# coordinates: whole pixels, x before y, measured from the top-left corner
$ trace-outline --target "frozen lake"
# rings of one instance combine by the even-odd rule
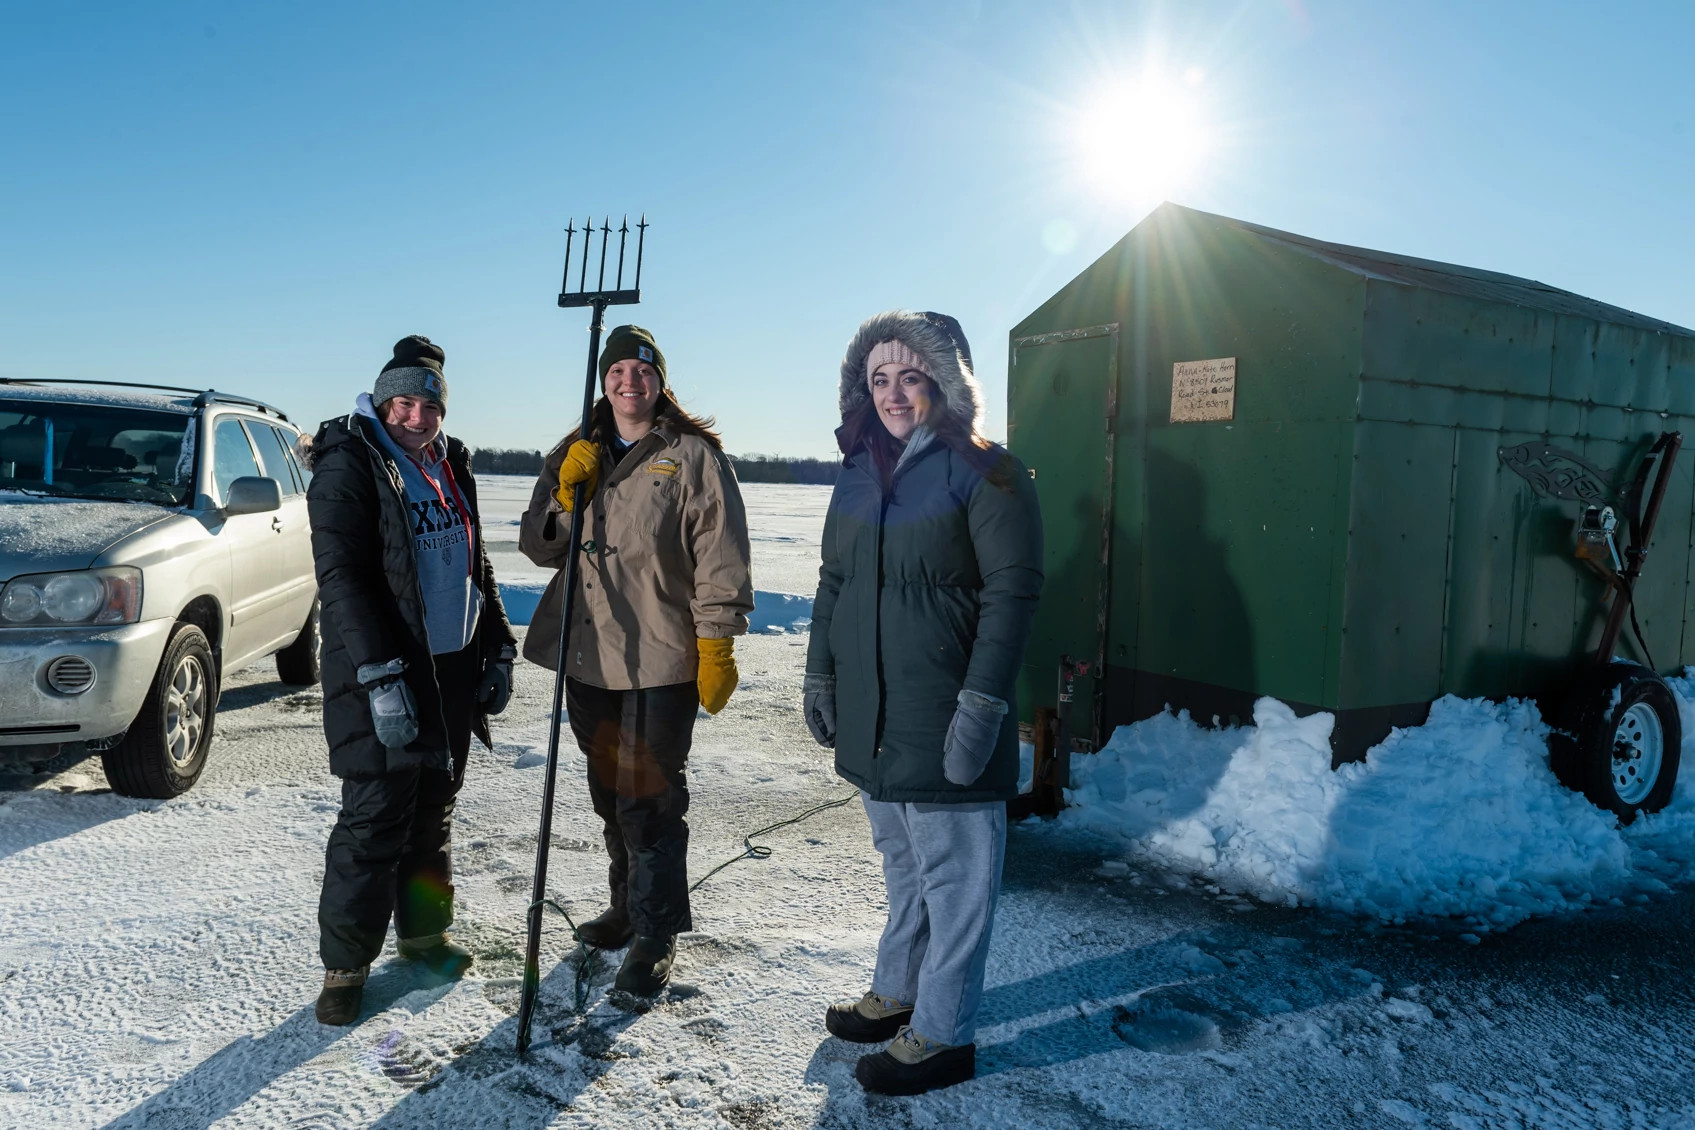
[[[233,675],[224,691],[210,766],[195,790],[167,802],[113,796],[95,759],[0,793],[0,1128],[370,1127],[1088,1127],[1689,1127],[1695,1119],[1695,900],[1687,859],[1695,813],[1686,784],[1676,809],[1629,835],[1583,822],[1585,845],[1611,861],[1599,880],[1572,871],[1576,848],[1531,852],[1564,804],[1535,773],[1534,726],[1478,707],[1411,739],[1372,774],[1306,775],[1304,727],[1269,710],[1261,728],[1221,734],[1168,718],[1125,729],[1078,780],[1080,805],[1055,821],[1014,824],[987,978],[976,1081],[916,1099],[867,1099],[851,1076],[860,1048],[825,1036],[824,1005],[865,991],[884,912],[881,871],[861,808],[849,803],[759,838],[775,854],[724,869],[692,896],[698,931],[682,936],[673,986],[649,1007],[610,998],[611,962],[591,968],[586,1009],[574,1011],[575,950],[558,915],[546,916],[543,989],[530,1058],[515,1059],[513,1032],[553,680],[523,663],[491,749],[475,746],[453,833],[458,936],[477,956],[465,981],[441,985],[384,952],[356,1027],[317,1025],[316,895],[340,786],[327,772],[318,691],[281,686],[265,663]],[[737,641],[742,684],[721,715],[700,721],[689,766],[692,875],[739,854],[746,833],[849,794],[798,713],[806,635],[789,627]],[[758,591],[811,601],[827,487],[746,486]],[[594,915],[604,900],[605,861],[574,748],[563,749],[548,889],[574,916]],[[1499,808],[1503,794],[1472,790],[1466,808],[1444,813],[1437,757],[1484,765],[1517,756],[1541,823]],[[514,550],[529,479],[482,479],[499,576],[513,587],[545,582]],[[1431,899],[1452,879],[1456,906],[1480,921],[1342,913],[1325,896]]]

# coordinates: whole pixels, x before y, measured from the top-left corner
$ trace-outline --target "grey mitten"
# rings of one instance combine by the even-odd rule
[[[367,688],[375,733],[380,743],[391,749],[403,749],[419,736],[416,701],[402,676],[405,669],[404,661],[397,658],[382,664],[367,664],[359,667],[357,673],[358,683]]]
[[[830,675],[806,673],[803,683],[803,714],[809,730],[816,741],[825,748],[833,748],[836,734],[835,678]]]
[[[944,743],[943,774],[950,783],[968,787],[979,779],[994,752],[1008,707],[1006,702],[998,698],[968,690],[961,690],[958,694],[956,711],[948,729]]]

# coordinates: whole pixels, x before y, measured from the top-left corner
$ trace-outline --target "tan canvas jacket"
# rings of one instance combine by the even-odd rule
[[[566,665],[568,676],[609,690],[648,688],[694,681],[698,665],[697,637],[714,638],[745,634],[753,604],[747,519],[730,461],[702,436],[667,429],[663,422],[613,465],[603,448],[600,479],[585,515],[583,553]],[[562,444],[548,456],[520,525],[519,548],[535,565],[559,569],[541,597],[524,642],[524,658],[552,670],[556,664],[571,519],[553,497],[565,448]]]

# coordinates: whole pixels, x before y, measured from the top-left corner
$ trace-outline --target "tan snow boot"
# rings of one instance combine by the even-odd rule
[[[893,1038],[910,1019],[913,1012],[913,1005],[900,1003],[896,999],[867,991],[860,1000],[836,1002],[826,1009],[825,1026],[830,1033],[844,1040],[859,1043],[879,1043]]]
[[[860,1057],[855,1068],[856,1077],[866,1091],[892,1095],[911,1095],[953,1085],[975,1077],[975,1044],[947,1045],[925,1038],[906,1025],[886,1050]]]

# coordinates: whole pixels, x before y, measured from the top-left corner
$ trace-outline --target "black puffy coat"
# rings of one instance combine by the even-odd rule
[[[312,476],[307,495],[321,608],[323,715],[332,773],[341,778],[370,777],[409,768],[451,768],[441,694],[475,695],[476,686],[437,688],[414,556],[414,535],[400,470],[374,431],[381,423],[357,413],[323,422],[313,441],[310,456]],[[449,436],[446,458],[471,512],[476,574],[484,603],[476,634],[480,669],[504,647],[515,643],[485,549],[475,486],[465,445]],[[375,738],[367,694],[357,681],[357,667],[386,662],[398,656],[406,662],[405,678],[419,705],[419,737],[402,752],[389,751]],[[473,731],[486,746],[490,741],[486,715],[474,713]]]

